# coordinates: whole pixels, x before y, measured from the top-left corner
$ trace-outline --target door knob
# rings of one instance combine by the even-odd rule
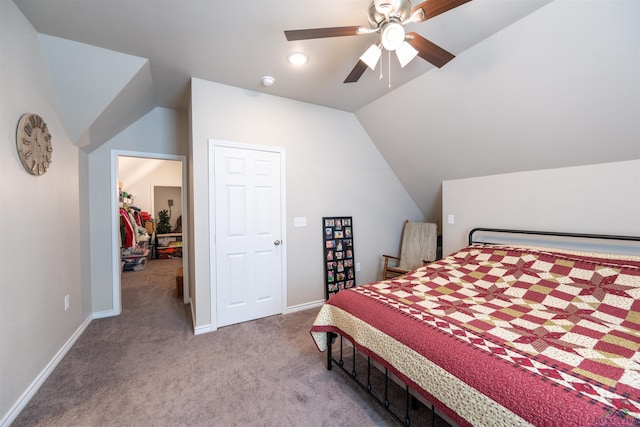
[[[279,240],[275,240],[274,243],[275,246],[279,246],[281,243],[281,241]]]

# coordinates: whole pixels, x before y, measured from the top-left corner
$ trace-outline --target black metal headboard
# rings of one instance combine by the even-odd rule
[[[590,249],[594,247],[598,248],[605,245],[609,249],[613,249],[611,253],[621,253],[635,255],[640,255],[640,236],[603,235],[597,234],[574,233],[541,231],[519,230],[491,228],[484,228],[480,227],[472,229],[469,233],[468,240],[470,246],[475,243],[494,244],[505,243],[504,235],[520,235],[524,239],[519,239],[514,237],[513,241],[525,240],[530,244],[534,236],[539,236],[541,239],[536,239],[536,243],[541,244],[547,244],[551,241],[558,242],[563,242],[562,247],[569,249]],[[583,242],[598,242],[611,242],[598,245]],[[577,243],[569,244],[569,242],[580,242],[584,243]],[[502,234],[502,239],[498,238]],[[489,236],[494,236],[492,240]]]

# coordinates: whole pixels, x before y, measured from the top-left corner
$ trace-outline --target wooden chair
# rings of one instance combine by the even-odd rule
[[[405,221],[402,237],[400,253],[399,257],[388,255],[383,255],[384,259],[384,263],[383,272],[381,280],[384,280],[402,275],[436,259],[437,239],[437,224],[433,223]]]

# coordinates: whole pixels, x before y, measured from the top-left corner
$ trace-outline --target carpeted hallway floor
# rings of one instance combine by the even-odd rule
[[[122,286],[123,311],[120,316],[93,321],[15,421],[12,426],[390,426],[399,425],[340,372],[325,370],[325,353],[318,352],[309,334],[317,309],[266,318],[222,328],[215,332],[195,336],[191,327],[189,307],[176,298],[175,273],[181,263],[180,259],[152,260],[143,271],[123,273]],[[429,411],[422,406],[412,413],[412,426],[430,425]],[[439,419],[435,425],[447,425]]]

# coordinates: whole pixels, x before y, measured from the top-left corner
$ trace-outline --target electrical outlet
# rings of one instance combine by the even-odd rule
[[[355,271],[358,272],[359,272],[361,267],[360,264],[361,263],[356,263],[355,266]]]
[[[70,305],[70,296],[68,295],[67,294],[64,298],[64,308],[66,312],[69,309]]]
[[[448,214],[448,224],[452,225],[453,224],[455,223],[455,218],[453,214]]]

